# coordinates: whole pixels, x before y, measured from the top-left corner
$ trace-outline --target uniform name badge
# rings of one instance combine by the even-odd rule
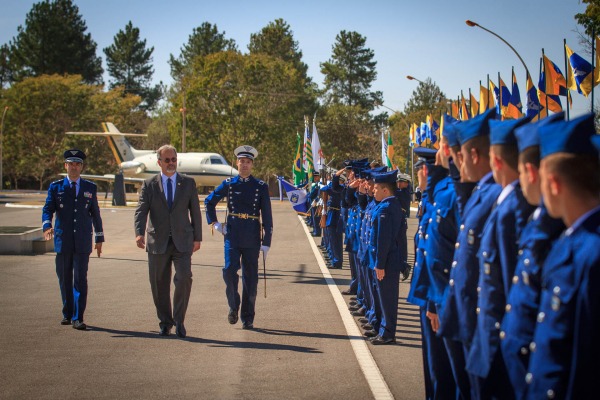
[[[92,193],[90,192],[84,192],[84,197],[86,198],[90,198],[91,200],[92,196]]]

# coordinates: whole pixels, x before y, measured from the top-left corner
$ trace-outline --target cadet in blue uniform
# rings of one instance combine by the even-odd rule
[[[405,217],[399,202],[394,195],[397,170],[374,175],[374,196],[378,204],[372,215],[372,226],[369,237],[368,250],[369,267],[376,283],[378,307],[380,313],[378,335],[371,339],[371,344],[378,345],[395,343],[399,289],[399,280],[404,258],[401,244],[403,225]]]
[[[310,211],[310,216],[312,223],[312,236],[315,237],[321,236],[320,215],[317,215],[317,203],[319,196],[320,174],[317,170],[313,174],[314,181],[311,185],[309,193],[307,197],[307,202],[309,203]]]
[[[560,112],[535,123],[532,123],[515,129],[519,152],[518,170],[522,193],[530,205],[538,205],[521,234],[519,242],[518,258],[510,290],[508,294],[506,310],[501,326],[502,339],[500,344],[503,358],[516,398],[521,400],[525,397],[527,385],[525,381],[530,351],[529,346],[532,341],[539,305],[541,286],[542,265],[553,242],[565,228],[561,220],[551,218],[541,200],[539,169],[540,159],[538,127],[564,119],[564,113]]]
[[[502,186],[502,190],[486,223],[482,234],[480,248],[478,254],[480,270],[479,277],[477,310],[478,309],[477,325],[467,359],[467,372],[480,377],[479,394],[481,398],[498,398],[509,399],[515,396],[499,349],[501,336],[500,326],[506,305],[506,297],[510,288],[516,265],[519,237],[533,209],[523,196],[518,178],[518,150],[514,129],[529,122],[528,117],[517,120],[503,121],[490,120],[490,162],[495,180]]]
[[[449,285],[442,308],[438,310],[440,323],[439,334],[445,338],[459,341],[464,345],[466,355],[470,347],[477,320],[477,284],[479,277],[479,265],[477,257],[483,227],[502,188],[494,180],[489,163],[489,120],[495,116],[495,109],[491,109],[476,117],[456,125],[462,154],[461,175],[461,180],[478,183],[464,208],[454,253],[454,260],[451,265]],[[472,394],[476,394],[476,380],[470,376]]]
[[[321,218],[321,226],[325,225],[325,234],[327,237],[327,243],[329,259],[327,260],[328,267],[334,269],[341,269],[343,261],[342,246],[343,248],[343,233],[341,219],[341,193],[333,189],[333,184],[334,176],[331,182],[321,190],[326,196],[327,200]]]
[[[528,383],[527,398],[534,399],[551,398],[564,399],[594,399],[598,397],[597,380],[600,375],[600,293],[598,289],[600,285],[600,165],[597,151],[592,142],[592,137],[596,137],[593,114],[588,114],[572,120],[556,122],[539,128],[541,161],[540,169],[542,198],[550,216],[562,219],[567,229],[554,244],[543,265],[541,300],[533,341],[530,346],[531,354],[526,382]]]
[[[42,222],[45,240],[50,240],[54,236],[54,246],[56,254],[55,264],[60,288],[63,306],[62,310],[63,316],[61,325],[71,325],[78,330],[85,330],[84,316],[87,300],[88,287],[87,278],[89,257],[92,251],[92,234],[95,229],[95,248],[99,258],[101,253],[104,237],[101,218],[97,200],[97,189],[95,184],[80,177],[86,156],[81,150],[71,149],[64,152],[65,166],[68,175],[63,179],[52,183],[48,190],[48,195],[43,209]],[[55,228],[52,228],[52,217],[56,214]]]
[[[271,244],[273,225],[269,192],[267,184],[251,175],[254,160],[259,153],[252,146],[239,146],[234,152],[237,157],[237,166],[239,173],[238,177],[228,178],[205,199],[207,222],[225,236],[225,266],[223,270],[223,276],[226,286],[226,292],[229,308],[228,320],[230,324],[236,324],[240,307],[240,296],[238,290],[239,275],[238,270],[242,267],[242,281],[243,289],[241,301],[241,318],[244,329],[253,329],[258,280],[258,258],[261,250],[265,260]],[[227,219],[225,225],[218,222],[216,212],[216,205],[222,198],[227,198]]]

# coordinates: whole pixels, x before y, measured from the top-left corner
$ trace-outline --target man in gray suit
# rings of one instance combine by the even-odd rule
[[[145,181],[142,186],[138,204],[134,217],[136,240],[137,246],[148,251],[149,273],[151,289],[158,316],[161,336],[169,336],[172,327],[176,325],[176,335],[181,338],[187,337],[184,322],[192,285],[191,259],[192,253],[200,249],[202,238],[201,226],[202,222],[197,190],[193,178],[177,174],[177,156],[176,149],[169,145],[164,145],[157,150],[158,165],[161,169],[161,173]],[[175,268],[173,305],[173,313],[171,307],[170,290],[171,280],[171,263]],[[148,235],[147,246],[145,239],[146,231]],[[148,214],[150,221],[146,230]]]

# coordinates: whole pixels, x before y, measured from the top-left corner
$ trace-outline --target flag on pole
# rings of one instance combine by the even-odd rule
[[[305,174],[304,167],[302,159],[302,144],[301,139],[299,134],[297,132],[297,151],[293,165],[293,175],[294,185],[298,185],[305,180]]]
[[[313,161],[312,142],[311,137],[309,130],[308,123],[308,118],[305,117],[305,126],[304,143],[303,158],[304,168],[306,172],[309,182],[312,182],[313,178],[314,166]]]
[[[381,135],[381,147],[382,145],[381,154],[382,165],[387,165],[387,151],[388,147],[384,132],[382,130]]]
[[[543,55],[543,64],[545,76],[545,88],[544,92],[549,95],[560,95],[567,96],[566,89],[567,85],[566,80],[564,76],[561,71],[556,64],[551,61],[546,55]]]
[[[311,142],[312,147],[313,161],[315,171],[320,171],[324,169],[324,164],[325,158],[322,152],[320,141],[317,131],[316,124],[316,113],[313,119],[312,144]]]
[[[499,82],[500,86],[499,90],[500,102],[499,100],[501,115],[503,118],[507,116],[508,109],[509,103],[510,105],[511,94],[508,88],[502,79],[500,77]]]
[[[428,120],[428,132],[430,141],[432,145],[435,149],[439,149],[438,131],[440,128],[439,124],[435,121],[432,115],[433,114],[429,114],[427,118]]]
[[[290,183],[284,180],[283,177],[278,176],[277,178],[285,190],[288,198],[294,210],[299,213],[304,214],[308,211],[307,206],[306,199],[307,193],[305,189],[299,189],[295,187]]]
[[[387,136],[388,134],[387,143],[387,148],[386,157],[388,169],[393,169],[392,160],[392,158],[394,154],[394,149],[391,134],[389,130],[388,129]]]
[[[539,102],[541,107],[540,114],[542,117],[547,116],[548,111],[557,112],[562,111],[562,106],[560,98],[558,95],[551,95],[546,93],[545,88],[546,81],[545,77],[545,73],[543,69],[538,84],[538,94]]]
[[[476,99],[474,95],[471,92],[470,94],[470,108],[471,116],[474,117],[478,115],[480,111],[479,110],[480,108],[479,103]]]
[[[410,143],[408,144],[412,147],[416,147],[418,146],[417,141],[417,126],[414,122],[410,127],[409,134]]]
[[[460,119],[464,121],[470,119],[469,111],[466,104],[466,101],[461,90],[461,95],[460,114]]]
[[[538,115],[541,109],[540,103],[538,97],[538,92],[528,72],[527,76],[526,91],[527,100],[526,105],[526,116],[531,119],[532,119]]]
[[[514,119],[518,119],[523,116],[522,111],[522,104],[520,96],[520,92],[518,86],[516,76],[513,69],[512,74],[512,91],[506,111],[506,117]]]
[[[568,61],[567,66],[567,70],[566,85],[568,89],[575,90],[579,93],[587,97],[591,92],[594,86],[593,77],[593,69],[591,64],[573,51],[565,44],[565,49]]]
[[[459,119],[459,107],[458,102],[452,101],[451,104],[451,116],[456,119]]]

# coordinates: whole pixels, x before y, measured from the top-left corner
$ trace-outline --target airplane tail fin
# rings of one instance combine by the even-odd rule
[[[137,156],[148,153],[150,151],[138,150],[135,149],[126,138],[127,136],[146,137],[147,135],[134,134],[128,133],[121,133],[112,122],[103,122],[102,125],[104,132],[67,132],[67,134],[74,135],[85,135],[102,136],[106,138],[110,148],[116,160],[119,165],[127,161],[131,161]]]

